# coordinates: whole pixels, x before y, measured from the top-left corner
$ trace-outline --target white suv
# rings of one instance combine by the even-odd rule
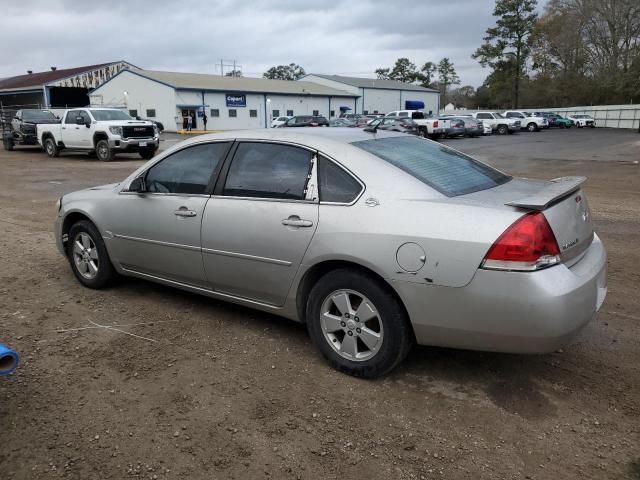
[[[521,128],[533,132],[549,128],[548,122],[546,118],[526,111],[518,111],[511,110],[503,112],[503,115],[507,118],[513,118],[521,120]]]
[[[507,118],[497,112],[487,111],[481,111],[472,113],[472,117],[482,121],[484,125],[490,125],[493,131],[497,132],[499,134],[512,134],[518,132],[521,127],[521,122],[519,119]]]

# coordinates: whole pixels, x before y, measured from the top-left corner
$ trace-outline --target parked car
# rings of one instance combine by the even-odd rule
[[[325,117],[319,116],[302,115],[289,118],[284,124],[278,126],[278,128],[287,127],[307,127],[330,126],[328,121]]]
[[[52,124],[61,122],[51,111],[40,109],[21,109],[16,111],[10,110],[3,110],[1,130],[2,132],[2,139],[5,150],[13,150],[15,145],[26,145],[31,146],[38,145],[37,130],[37,124]]]
[[[573,121],[558,114],[552,113],[548,113],[548,119],[551,123],[551,126],[562,128],[570,128],[574,125]]]
[[[467,120],[474,120],[477,125],[477,135],[492,135],[492,127],[489,123],[485,123],[481,120],[475,118],[471,115],[466,114],[458,115],[454,115],[450,114],[448,115],[444,115],[445,118],[460,118],[464,120],[466,126]]]
[[[384,117],[396,117],[412,119],[418,126],[419,131],[422,136],[434,139],[445,135],[448,125],[443,124],[445,121],[434,118],[423,112],[418,110],[399,110],[387,113]]]
[[[417,123],[409,118],[393,117],[385,117],[387,116],[373,120],[365,130],[371,132],[371,131],[384,130],[394,131],[416,135],[421,135],[420,129]]]
[[[527,111],[519,111],[509,110],[502,113],[505,118],[512,118],[519,119],[521,123],[521,128],[527,130],[531,132],[536,132],[545,129],[550,128],[547,120],[544,116],[531,113]]]
[[[159,146],[159,136],[156,128],[151,122],[135,120],[122,110],[110,108],[80,108],[65,110],[62,116],[62,124],[37,124],[37,131],[38,141],[49,157],[57,157],[61,150],[95,152],[99,159],[105,161],[112,160],[117,153],[128,153],[137,152],[143,158],[148,159],[153,157]]]
[[[357,121],[344,118],[336,118],[329,121],[329,126],[332,127],[356,127],[357,125]]]
[[[521,123],[520,119],[511,118],[507,118],[497,112],[486,111],[473,112],[472,117],[479,120],[482,120],[484,124],[491,126],[492,130],[500,134],[512,134],[518,132],[521,127]]]
[[[287,122],[291,117],[289,116],[281,116],[279,117],[275,117],[271,122],[271,127],[274,128],[278,127]]]
[[[591,116],[583,114],[575,114],[573,115],[569,115],[567,118],[572,121],[578,128],[588,127],[595,128],[596,124],[595,120]]]
[[[164,125],[159,121],[151,119],[146,119],[139,116],[135,116],[135,119],[149,122],[153,123],[157,128],[159,133],[164,131]]]
[[[121,182],[66,194],[57,202],[55,241],[81,285],[95,289],[106,287],[119,274],[144,279],[304,322],[315,345],[336,369],[356,376],[377,377],[393,369],[407,354],[413,344],[518,353],[552,353],[576,336],[601,307],[607,291],[605,248],[593,228],[582,177],[566,177],[548,181],[512,177],[462,153],[422,138],[393,132],[333,129],[222,132],[191,138],[162,152]]]

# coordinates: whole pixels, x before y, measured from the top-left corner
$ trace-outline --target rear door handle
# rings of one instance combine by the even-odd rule
[[[310,227],[314,224],[311,220],[300,219],[300,217],[296,215],[292,215],[285,219],[282,220],[282,224],[287,226],[302,227]]]
[[[178,210],[174,211],[174,215],[181,217],[194,217],[198,214],[197,213],[196,211],[190,210],[186,207],[182,206]]]

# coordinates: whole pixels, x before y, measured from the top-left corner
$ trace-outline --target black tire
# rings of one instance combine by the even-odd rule
[[[323,355],[335,369],[350,375],[366,378],[374,378],[382,376],[389,372],[402,362],[409,352],[414,342],[414,335],[403,307],[387,286],[373,276],[346,268],[332,271],[323,276],[310,291],[306,307],[306,323],[311,339]],[[376,324],[383,333],[380,342],[371,357],[363,360],[351,360],[344,357],[336,351],[323,331],[321,323],[321,310],[325,302],[330,301],[330,296],[338,290],[350,290],[366,297],[378,312],[374,320],[375,324],[366,323],[366,326],[375,331]],[[336,335],[342,335],[341,345],[351,330],[350,336],[355,344],[366,348],[365,344],[354,332],[363,333],[358,327],[359,324],[365,331],[365,323],[356,323],[358,317],[346,315],[345,318],[344,331],[336,331]],[[338,339],[334,337],[333,342],[337,344]]]
[[[156,152],[156,151],[152,149],[147,149],[149,150],[142,150],[138,152],[141,158],[149,160],[147,159],[149,159],[153,158]]]
[[[497,128],[497,133],[501,135],[506,135],[508,132],[508,127],[505,125],[499,125]]]
[[[109,285],[115,277],[116,273],[112,265],[102,237],[100,233],[93,223],[87,220],[83,220],[74,224],[71,228],[69,232],[67,247],[67,256],[73,272],[76,277],[81,284],[89,288],[96,289],[100,289]],[[91,241],[91,246],[90,251],[97,250],[97,259],[92,259],[97,268],[97,272],[94,277],[90,278],[80,271],[80,265],[76,262],[74,250],[74,245],[76,241],[82,239],[81,235],[88,235]]]
[[[4,139],[3,142],[4,149],[8,151],[13,151],[14,149],[14,144],[13,139],[9,138],[8,139]]]
[[[527,130],[530,132],[535,132],[539,130],[539,129],[536,123],[532,122],[530,122],[527,126]]]
[[[54,158],[59,156],[59,149],[56,144],[55,140],[51,137],[47,137],[44,142],[43,147],[45,151],[50,158]]]
[[[96,153],[99,160],[104,161],[110,161],[114,159],[115,155],[114,151],[109,146],[108,141],[103,139],[104,140],[99,140],[96,144]]]

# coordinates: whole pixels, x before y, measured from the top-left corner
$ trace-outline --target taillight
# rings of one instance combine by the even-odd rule
[[[560,262],[560,250],[555,236],[544,215],[540,212],[536,212],[525,215],[512,224],[496,241],[489,250],[482,263],[480,268],[498,270],[533,271],[551,266]]]
[[[438,125],[438,121],[434,121],[433,124],[433,128],[438,128],[439,124]]]

